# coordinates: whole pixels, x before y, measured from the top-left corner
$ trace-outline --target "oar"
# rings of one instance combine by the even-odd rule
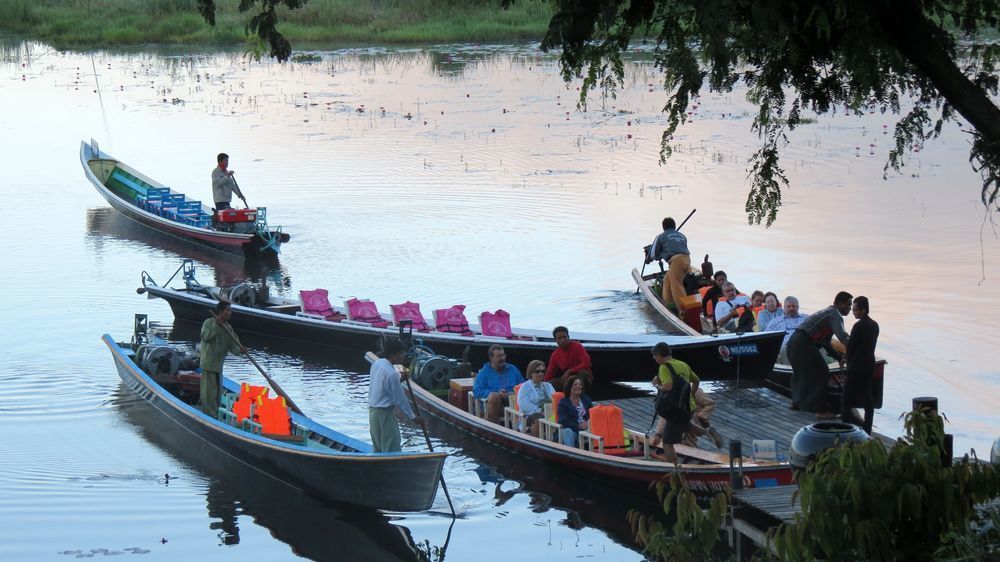
[[[277,382],[271,378],[268,374],[256,361],[250,354],[248,349],[246,356],[249,360],[258,370],[264,377],[277,394],[284,398],[288,406],[295,412],[301,415],[305,415],[294,402],[283,390]],[[228,323],[221,324],[239,346],[244,347],[231,327]],[[215,316],[214,310],[212,313]]]
[[[249,208],[249,206],[241,190],[238,185],[234,176],[230,176],[236,189],[238,197],[241,199],[246,207]]]
[[[680,230],[686,223],[696,211],[698,209],[694,208],[689,214],[682,223],[678,226],[676,230]]]
[[[406,383],[414,413],[418,418],[420,415],[420,411],[413,392],[409,376],[406,376]],[[444,477],[442,472],[440,479],[441,486],[449,505],[453,518],[457,517],[450,495],[448,491]],[[428,448],[430,452],[434,452],[433,447],[426,428],[423,424],[420,424]],[[374,353],[369,351],[365,353],[365,358],[369,363],[373,364],[380,358]]]

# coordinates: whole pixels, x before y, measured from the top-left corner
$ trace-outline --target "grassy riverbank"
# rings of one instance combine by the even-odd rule
[[[372,44],[454,42],[502,42],[541,39],[552,13],[552,5],[542,0],[519,0],[509,9],[501,9],[499,0],[310,0],[302,9],[280,11],[278,28],[292,43],[317,42]],[[0,0],[0,32],[47,43],[59,48],[93,48],[149,44],[236,45],[245,42],[244,27],[255,12],[240,13],[237,8],[239,0],[216,0],[217,10],[216,27],[210,27],[197,12],[195,0]]]

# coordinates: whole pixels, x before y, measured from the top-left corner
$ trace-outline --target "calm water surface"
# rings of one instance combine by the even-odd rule
[[[86,182],[77,156],[80,139],[96,138],[103,149],[168,185],[206,199],[215,153],[225,151],[251,204],[268,206],[270,221],[292,234],[278,269],[263,273],[285,295],[322,286],[334,299],[373,298],[383,307],[408,299],[433,307],[464,303],[473,311],[506,309],[516,325],[612,332],[659,332],[665,328],[636,297],[628,274],[666,216],[698,211],[684,228],[697,263],[705,253],[742,289],[797,295],[807,311],[827,305],[838,289],[868,296],[882,331],[878,352],[889,361],[885,407],[875,416],[879,432],[899,435],[899,415],[916,395],[938,395],[959,451],[987,452],[1000,427],[995,335],[1000,325],[1000,243],[978,200],[979,180],[967,163],[968,138],[954,125],[913,153],[903,174],[881,178],[893,122],[878,113],[820,119],[793,132],[783,161],[791,181],[777,225],[769,229],[745,224],[746,159],[756,144],[742,92],[699,99],[669,164],[657,165],[663,99],[658,76],[640,57],[630,67],[625,91],[615,100],[593,99],[588,112],[576,110],[577,86],[564,87],[553,60],[531,47],[451,47],[323,52],[313,64],[250,63],[234,54],[61,54],[39,44],[4,48],[0,76],[3,218],[6,228],[0,380],[0,559],[52,560],[127,554],[159,559],[367,559],[430,558],[497,560],[512,558],[637,560],[623,515],[638,500],[615,497],[564,474],[493,451],[473,440],[438,433],[433,445],[451,453],[444,472],[461,517],[452,528],[442,493],[429,514],[385,514],[327,506],[269,485],[207,453],[183,456],[178,440],[122,386],[99,336],[129,337],[134,313],[148,313],[162,335],[182,343],[196,338],[196,327],[175,324],[167,304],[135,295],[141,270],[164,282],[186,257],[196,258],[202,282],[228,283],[259,274],[234,261],[154,235],[111,211]],[[353,436],[367,439],[367,370],[356,356],[246,336],[258,359],[310,415]],[[255,382],[260,377],[239,357],[226,366],[228,376]],[[422,435],[405,428],[405,449],[423,449]]]

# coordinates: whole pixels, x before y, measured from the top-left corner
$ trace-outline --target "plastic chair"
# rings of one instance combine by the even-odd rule
[[[470,330],[469,325],[464,313],[466,305],[455,305],[446,309],[438,309],[433,311],[436,330],[440,332],[455,333],[465,336],[472,336],[474,333]]]
[[[303,315],[312,315],[319,316],[326,320],[333,321],[338,321],[344,319],[344,315],[334,310],[328,299],[328,291],[324,289],[317,289],[309,291],[305,290],[300,290],[300,298]]]
[[[348,313],[348,319],[367,323],[379,328],[385,328],[389,326],[389,321],[385,320],[378,311],[377,305],[372,300],[352,298],[344,303]]]
[[[523,383],[515,386],[512,393],[508,396],[509,405],[504,408],[504,425],[510,429],[516,429],[519,431],[525,431],[525,423],[526,416],[519,411],[519,407],[517,401],[517,395]]]
[[[414,331],[427,332],[431,329],[420,310],[419,304],[409,301],[396,305],[390,305],[393,322],[398,327],[401,321],[410,321]]]

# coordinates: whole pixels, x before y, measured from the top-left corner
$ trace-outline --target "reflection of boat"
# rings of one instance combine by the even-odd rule
[[[446,455],[442,453],[373,453],[371,445],[349,437],[317,423],[302,415],[283,409],[290,417],[283,418],[284,432],[262,433],[262,425],[250,423],[237,424],[234,415],[231,423],[208,416],[182,398],[186,393],[197,392],[197,379],[186,382],[179,374],[180,358],[175,350],[167,346],[122,346],[106,335],[102,338],[111,351],[120,376],[128,386],[171,421],[201,441],[236,459],[256,468],[276,481],[326,500],[350,503],[359,506],[405,511],[415,511],[429,508],[434,499]],[[235,382],[224,378],[222,403],[232,404],[241,389]],[[146,371],[156,370],[159,378],[155,381]],[[135,341],[144,342],[138,331]],[[171,386],[169,390],[158,381]]]
[[[374,510],[327,504],[295,489],[275,485],[273,480],[203,441],[190,438],[191,434],[183,428],[164,419],[152,405],[138,398],[122,384],[114,404],[125,420],[134,425],[144,439],[186,464],[209,476],[209,487],[206,494],[207,506],[212,528],[219,530],[226,545],[240,542],[239,529],[239,515],[249,515],[255,524],[265,527],[279,540],[289,545],[295,554],[312,560],[327,560],[332,559],[385,561],[426,559],[414,546],[407,530],[390,523],[387,517]]]
[[[228,218],[215,219],[209,206],[189,199],[182,194],[151,179],[99,149],[95,141],[81,141],[80,158],[86,176],[98,192],[112,207],[137,222],[175,237],[237,255],[274,258],[280,250],[281,243],[288,241],[288,235],[281,232],[280,228],[269,230],[266,220],[266,208],[233,210],[233,222]]]
[[[361,350],[378,349],[381,338],[399,333],[400,329],[392,325],[382,328],[363,322],[327,320],[317,316],[303,316],[300,301],[272,296],[263,288],[246,284],[235,287],[210,287],[199,285],[189,268],[184,275],[186,286],[181,289],[160,287],[144,272],[139,293],[147,292],[150,298],[162,298],[167,301],[177,319],[198,322],[208,318],[221,295],[233,302],[232,324],[244,330],[281,337]],[[647,382],[656,374],[657,364],[652,360],[650,350],[658,341],[668,341],[676,358],[685,361],[705,379],[759,378],[770,372],[780,347],[782,337],[781,333],[733,334],[717,337],[680,337],[676,336],[599,334],[574,331],[572,336],[585,346],[592,359],[596,383],[618,380]],[[514,338],[501,338],[482,335],[477,324],[469,323],[470,335],[436,331],[413,333],[414,338],[444,355],[459,356],[468,346],[475,360],[485,360],[487,348],[501,342],[511,363],[523,366],[533,359],[547,360],[556,347],[552,333],[546,330],[513,329]],[[333,311],[346,312],[343,308],[333,307]]]
[[[147,227],[108,207],[95,207],[86,210],[86,234],[100,250],[101,245],[100,241],[108,239],[120,240],[137,244],[139,248],[166,252],[180,259],[189,258],[211,267],[214,272],[214,277],[217,284],[227,284],[238,283],[248,279],[259,280],[266,278],[272,279],[274,283],[283,283],[287,274],[282,265],[276,264],[276,260],[258,259],[245,259],[201,245],[192,243]]]
[[[643,275],[633,267],[631,274],[640,291],[653,309],[670,324],[675,331],[688,336],[697,337],[703,337],[703,333],[679,317],[663,303],[659,294],[653,288],[654,281],[662,277],[662,273]],[[769,378],[769,383],[790,392],[791,384],[792,368],[788,363],[775,362],[773,366],[773,372]],[[885,360],[879,358],[876,362],[874,377],[875,383],[872,387],[876,408],[881,408],[882,402],[884,379]],[[831,378],[831,385],[839,388],[842,384],[842,379],[836,375],[843,375],[845,370],[834,361],[830,364]],[[780,332],[753,332],[757,333],[784,333]]]

